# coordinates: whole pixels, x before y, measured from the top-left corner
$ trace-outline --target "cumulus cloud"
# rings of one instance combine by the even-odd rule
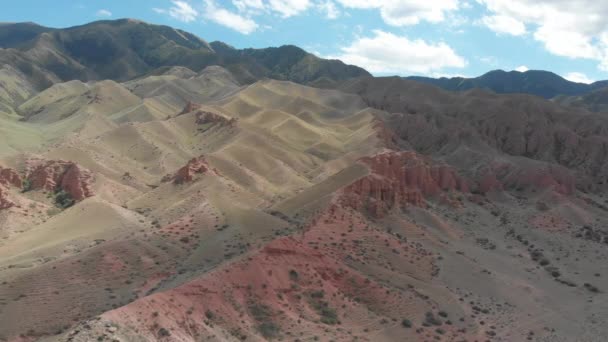
[[[405,26],[418,24],[422,21],[427,21],[433,23],[437,23],[445,20],[447,13],[459,9],[460,0],[336,0],[343,6],[347,8],[364,9],[378,9],[383,19],[388,25],[397,26]]]
[[[582,73],[578,72],[571,72],[565,75],[564,74],[564,78],[570,81],[580,83],[584,83],[589,84],[595,82],[595,81],[591,79],[586,75]]]
[[[484,5],[492,16],[500,16],[508,18],[514,22],[519,22],[532,28],[534,39],[542,43],[549,52],[556,55],[572,58],[584,58],[598,61],[601,69],[608,70],[608,2],[595,0],[476,0],[480,4]],[[492,29],[498,32],[505,33],[504,26],[496,24]]]
[[[300,14],[300,13],[305,11],[311,7],[312,3],[308,0],[268,0],[267,7],[274,11],[278,13],[285,18]]]
[[[253,32],[258,28],[258,24],[252,19],[230,11],[224,8],[218,7],[213,0],[206,0],[206,7],[204,15],[205,18],[216,23],[244,34],[249,34]]]
[[[520,66],[514,69],[516,71],[521,72],[525,72],[529,70],[529,68],[527,66],[523,65]]]
[[[96,12],[96,16],[101,17],[111,17],[113,13],[106,9],[101,9]]]
[[[404,75],[422,73],[426,74],[439,72],[444,68],[464,68],[467,64],[465,59],[457,54],[450,46],[443,42],[433,43],[418,39],[412,40],[404,36],[400,36],[380,30],[375,30],[372,37],[358,38],[348,46],[342,48],[340,55],[331,57],[340,59],[346,63],[357,65],[365,68],[369,71],[376,74],[400,74]]]
[[[481,20],[482,23],[490,29],[497,33],[502,34],[508,34],[516,36],[522,35],[526,33],[526,28],[525,24],[511,17],[503,15],[493,15],[491,16],[484,16]]]
[[[188,2],[184,1],[176,0],[172,0],[173,5],[167,12],[170,16],[180,21],[188,23],[196,20],[199,14],[198,11],[193,8]]]
[[[333,1],[329,0],[320,1],[317,6],[322,13],[324,13],[326,18],[329,19],[336,19],[340,16],[340,12],[336,5]]]

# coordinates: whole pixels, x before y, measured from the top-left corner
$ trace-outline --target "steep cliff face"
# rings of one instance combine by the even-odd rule
[[[342,190],[341,201],[346,205],[358,210],[365,210],[375,217],[382,217],[394,208],[401,208],[411,205],[426,207],[426,197],[437,196],[445,192],[456,191],[469,192],[467,182],[463,179],[449,166],[437,164],[431,160],[410,151],[399,152],[390,151],[363,158],[359,161],[368,166],[371,174],[358,180]]]
[[[76,201],[80,201],[86,198],[94,195],[91,188],[92,176],[91,172],[72,162],[59,160],[54,160],[50,161],[35,161],[30,166],[30,170],[27,174],[27,178],[30,184],[31,190],[64,191],[70,195]]]
[[[185,183],[192,182],[197,174],[204,174],[208,172],[212,172],[215,173],[215,171],[211,169],[204,156],[202,156],[195,158],[191,159],[187,164],[178,170],[172,175],[168,175],[163,178],[162,182],[167,182],[171,181],[175,184],[181,184]]]
[[[178,115],[182,115],[188,113],[198,110],[201,108],[201,105],[193,102],[192,101],[188,101],[181,112],[179,113],[178,114]]]
[[[0,167],[0,184],[7,186],[22,187],[22,179],[18,172],[16,170],[8,168],[4,168]]]
[[[0,210],[10,208],[15,206],[15,202],[11,199],[9,194],[8,187],[12,187],[10,186],[21,188],[22,186],[22,181],[21,177],[15,170],[8,168],[4,168],[0,167]]]
[[[547,164],[543,165],[516,165],[508,163],[493,163],[480,173],[472,183],[477,183],[476,192],[484,194],[486,193],[507,190],[551,190],[564,195],[573,195],[576,191],[577,183],[580,188],[586,186],[582,180],[577,180],[573,173],[567,169],[558,165]]]
[[[12,207],[16,204],[10,199],[7,188],[2,185],[0,185],[0,210],[5,209],[7,209]]]
[[[227,118],[221,115],[214,113],[200,110],[196,114],[196,123],[200,125],[209,124],[219,124],[225,126],[229,126],[231,127],[237,124],[237,119],[233,118]]]

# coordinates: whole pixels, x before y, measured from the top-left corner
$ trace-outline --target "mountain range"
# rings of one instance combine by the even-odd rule
[[[590,93],[596,90],[608,87],[608,81],[597,81],[591,84],[579,83],[569,81],[558,75],[549,71],[535,70],[529,70],[524,72],[512,71],[494,70],[478,77],[472,78],[455,77],[453,78],[433,78],[412,76],[407,78],[409,79],[434,85],[450,91],[464,91],[476,88],[487,89],[497,93],[521,93],[530,94],[550,99],[560,95],[567,96],[578,96]]]
[[[440,80],[397,77],[374,77],[359,67],[316,57],[295,46],[261,49],[236,49],[222,42],[209,43],[187,32],[130,19],[97,22],[66,29],[52,29],[30,23],[0,24],[0,341],[163,341],[601,341],[608,333],[604,318],[608,313],[608,121],[604,83],[575,84],[547,72],[508,73],[496,71],[476,79]]]

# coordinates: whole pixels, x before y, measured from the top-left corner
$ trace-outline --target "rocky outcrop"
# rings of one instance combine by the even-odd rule
[[[582,187],[584,183],[581,179],[577,180],[573,173],[562,166],[543,163],[524,164],[516,165],[508,163],[494,163],[481,172],[477,178],[475,192],[482,194],[506,190],[551,190],[564,195],[571,195],[575,193],[577,186]]]
[[[1,185],[18,187],[21,188],[22,186],[22,179],[18,172],[13,169],[0,167],[0,183]]]
[[[393,151],[388,151],[369,157],[362,158],[359,162],[368,165],[371,174],[356,181],[342,190],[341,200],[343,204],[358,210],[365,210],[375,217],[382,217],[392,209],[405,207],[409,205],[425,207],[427,197],[436,196],[447,191],[455,191],[468,192],[468,185],[452,168],[446,165],[437,164],[428,158],[423,157],[414,152],[408,151],[397,152]]]
[[[217,123],[224,126],[234,126],[238,119],[225,117],[219,114],[207,111],[201,109],[202,105],[190,101],[189,100],[183,109],[177,116],[189,113],[195,112],[196,122],[198,125],[213,124]]]
[[[232,118],[227,118],[221,115],[215,113],[199,110],[196,114],[196,123],[200,125],[209,124],[219,124],[223,126],[228,126],[232,127],[236,125],[238,119]]]
[[[64,191],[70,195],[75,201],[80,201],[86,198],[94,195],[91,188],[92,176],[91,172],[72,162],[59,160],[51,161],[35,161],[30,166],[30,170],[27,174],[27,178],[31,190],[44,190],[53,192]]]
[[[10,197],[8,187],[13,187],[22,188],[22,181],[21,177],[18,172],[12,169],[8,168],[4,168],[0,167],[0,210],[10,208],[16,205],[14,201]]]
[[[0,210],[7,209],[13,207],[15,204],[9,197],[8,191],[6,187],[2,185],[0,185]]]
[[[174,174],[165,176],[162,180],[163,182],[167,182],[171,181],[175,184],[181,184],[185,183],[192,182],[197,174],[204,174],[210,172],[216,173],[214,169],[212,171],[204,156],[201,156],[196,158],[191,159],[186,165],[181,168]]]
[[[380,141],[383,147],[390,149],[397,149],[397,143],[398,139],[395,133],[381,120],[376,118],[373,122],[372,128],[377,132],[376,136]]]
[[[183,109],[178,115],[181,115],[189,113],[200,109],[201,107],[201,105],[193,102],[189,100]]]

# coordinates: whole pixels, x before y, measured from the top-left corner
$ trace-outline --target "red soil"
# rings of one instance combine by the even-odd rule
[[[367,341],[377,331],[399,325],[401,317],[417,317],[432,305],[414,288],[395,290],[363,274],[359,269],[374,269],[379,278],[389,278],[399,273],[403,280],[409,275],[418,280],[430,280],[433,276],[433,254],[426,251],[419,245],[371,226],[361,214],[334,204],[306,228],[300,235],[278,238],[247,257],[231,263],[173,289],[148,296],[102,315],[102,319],[113,321],[130,328],[145,339],[161,339],[162,330],[170,332],[171,340],[182,341],[213,337],[220,340],[246,337],[263,341],[260,330],[263,324],[272,324],[280,335],[301,336],[319,335],[322,340],[352,340],[354,334]],[[339,324],[332,324],[320,310],[319,304],[335,312]],[[446,336],[455,336],[455,329],[447,328]],[[404,335],[415,332],[403,330]],[[380,323],[385,317],[387,323]]]

